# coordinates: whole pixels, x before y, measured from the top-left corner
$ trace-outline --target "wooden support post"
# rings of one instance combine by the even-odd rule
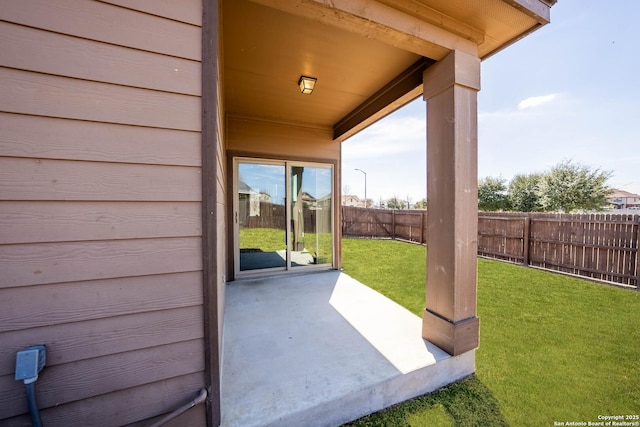
[[[424,72],[424,97],[427,102],[427,188],[429,213],[427,217],[429,245],[427,261],[426,306],[423,317],[422,336],[440,347],[452,355],[457,355],[476,349],[479,342],[479,320],[476,316],[478,219],[477,210],[477,92],[480,88],[480,60],[476,56],[453,50],[443,59]]]

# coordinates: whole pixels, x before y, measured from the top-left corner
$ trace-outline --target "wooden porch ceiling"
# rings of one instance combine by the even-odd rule
[[[223,3],[224,78],[226,111],[230,114],[281,122],[323,127],[332,127],[403,71],[419,60],[421,56],[341,29],[333,28],[319,22],[297,16],[245,0],[231,0]],[[300,75],[312,76],[318,79],[314,92],[310,95],[301,94],[297,84]]]
[[[444,30],[439,40],[451,34],[451,46],[474,50],[481,58],[490,55],[547,22],[549,7],[555,0],[377,0],[331,0],[222,0],[222,24],[225,107],[228,115],[278,122],[333,129],[335,139],[344,139],[420,95],[422,70],[443,57],[448,50],[430,40],[421,43],[425,28],[416,28],[416,23]],[[302,95],[296,85],[301,74],[319,79],[312,95]]]

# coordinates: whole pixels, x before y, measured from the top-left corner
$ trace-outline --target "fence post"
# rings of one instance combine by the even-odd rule
[[[392,212],[392,239],[395,240],[396,238],[396,228],[395,211],[395,207],[394,210]]]
[[[523,241],[523,264],[528,267],[530,263],[530,256],[529,252],[530,246],[530,232],[531,218],[528,216],[524,218]]]
[[[636,259],[636,278],[635,276],[636,291],[640,291],[640,216],[636,215],[635,217],[636,233],[636,249],[635,253]]]
[[[424,220],[425,212],[421,212],[420,215],[420,244],[425,244],[424,237]]]

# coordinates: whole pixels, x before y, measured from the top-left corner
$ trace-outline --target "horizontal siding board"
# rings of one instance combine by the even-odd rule
[[[116,85],[82,80],[8,68],[0,68],[0,111],[14,113],[133,125],[183,130],[201,131],[201,102],[200,97]]]
[[[201,132],[186,131],[124,125],[5,113],[0,113],[0,156],[15,157],[26,157],[48,159],[101,161],[108,162],[189,166],[201,166]]]
[[[42,200],[111,201],[199,201],[201,197],[201,168],[174,166],[137,165],[110,163],[51,160],[0,157],[0,200]]]
[[[78,318],[79,308],[74,306],[68,324],[52,324],[30,329],[0,333],[0,376],[12,374],[15,370],[15,353],[35,343],[47,345],[47,367],[128,351],[196,339],[203,337],[203,320],[202,305],[171,309],[166,309],[113,317],[73,322],[73,318]],[[61,310],[59,305],[52,310],[47,307],[45,312],[34,313],[29,305],[27,310],[42,323],[42,317],[60,320],[60,316],[55,316],[53,312]],[[192,292],[188,295],[179,295],[175,301],[175,305],[183,305],[187,300],[197,301],[200,297]],[[149,295],[160,294],[163,289],[156,287],[150,290]],[[104,306],[97,306],[95,314],[105,314]],[[186,294],[190,289],[184,289],[181,283],[178,287]],[[154,301],[158,301],[160,297],[149,297]],[[166,294],[162,305],[167,306]],[[66,295],[73,302],[74,295]],[[150,301],[145,301],[144,305],[148,308]],[[64,296],[56,294],[57,300]],[[105,305],[110,302],[105,297]],[[18,319],[11,324],[19,323]]]
[[[38,404],[42,409],[93,397],[174,377],[199,372],[204,369],[204,344],[202,339],[198,339],[146,349],[137,350],[84,360],[72,363],[48,367],[42,372],[38,381]],[[23,383],[14,380],[13,375],[0,376],[0,419],[11,417],[25,413],[27,409]]]
[[[202,272],[197,272],[181,273],[135,277],[46,285],[36,287],[25,287],[0,289],[2,308],[0,312],[0,332],[8,332],[112,317],[192,306],[202,304]]]
[[[133,0],[99,0],[105,3],[119,5],[143,12],[187,23],[198,26],[202,26],[202,0]]]
[[[201,0],[114,1],[57,0],[0,1],[0,83],[0,252],[0,425],[29,424],[22,383],[12,380],[16,351],[36,342],[48,345],[48,363],[38,382],[38,397],[45,425],[125,425],[160,415],[190,400],[204,384],[204,355],[202,297],[201,190],[201,66],[201,29],[196,25],[201,19]],[[204,421],[203,410],[183,419]]]
[[[0,244],[9,244],[121,239],[171,237],[202,236],[201,207],[200,202],[87,202],[51,201],[47,202],[27,201],[0,201]]]
[[[156,416],[160,413],[168,412],[177,408],[176,403],[188,402],[195,397],[204,385],[204,373],[193,373],[111,393],[105,394],[91,398],[45,409],[41,411],[43,426],[79,426],[108,427],[129,424]],[[22,427],[31,425],[31,417],[26,414],[1,421],[4,427]]]
[[[0,66],[101,82],[200,96],[201,91],[201,62],[162,55],[40,30],[0,21],[0,51],[4,53],[0,59]]]
[[[137,423],[172,410],[193,398],[205,384],[202,299],[201,126],[201,4],[201,0],[111,0],[100,1],[70,0],[0,0],[0,184],[0,425],[28,425],[23,383],[14,381],[15,351],[35,343],[46,343],[49,361],[38,382],[38,397],[45,425],[122,425]],[[182,419],[203,424],[203,407]]]
[[[27,244],[0,246],[0,289],[4,288],[54,283],[95,280],[101,279],[194,271],[202,270],[201,237],[188,237],[186,238],[169,238],[105,241]]]
[[[201,404],[191,408],[187,411],[163,424],[162,427],[200,427],[207,426],[206,411],[206,404]],[[148,427],[165,416],[159,416],[151,419],[126,425],[125,427]],[[185,400],[185,404],[192,400],[193,399]]]
[[[96,1],[75,0],[8,0],[0,0],[0,8],[3,20],[28,26],[79,37],[187,59],[201,60],[201,28],[199,27]],[[35,9],[39,13],[32,13]]]

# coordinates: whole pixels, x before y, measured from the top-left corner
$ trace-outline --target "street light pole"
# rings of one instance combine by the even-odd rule
[[[356,168],[355,170],[362,172],[364,175],[365,181],[364,190],[364,194],[365,198],[364,205],[365,209],[367,206],[367,173],[364,171],[360,169]]]

